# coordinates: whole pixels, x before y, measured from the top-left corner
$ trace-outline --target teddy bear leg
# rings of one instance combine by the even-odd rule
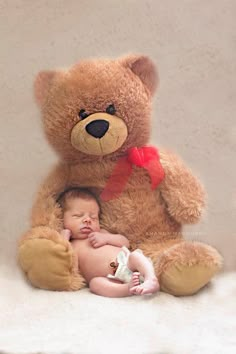
[[[177,296],[191,295],[195,293],[207,284],[214,275],[219,271],[222,266],[223,260],[221,256],[217,251],[217,250],[210,246],[202,243],[193,241],[193,242],[183,241],[167,249],[160,255],[155,263],[155,269],[160,282],[161,290],[170,294]]]
[[[85,284],[84,280],[75,267],[74,256],[73,250],[69,242],[65,239],[56,231],[44,226],[36,227],[28,231],[20,240],[18,252],[19,263],[27,277],[33,286],[44,289],[53,290],[78,290],[83,287]]]

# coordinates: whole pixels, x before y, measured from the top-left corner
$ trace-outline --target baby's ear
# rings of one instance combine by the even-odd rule
[[[37,102],[39,106],[42,106],[46,99],[50,88],[54,79],[57,74],[57,72],[55,71],[41,71],[37,76],[34,83],[34,94]]]
[[[157,87],[159,80],[157,70],[154,64],[150,58],[146,56],[140,55],[129,55],[119,60],[121,64],[125,67],[130,69],[134,74],[138,76],[150,93],[152,95],[153,95]]]

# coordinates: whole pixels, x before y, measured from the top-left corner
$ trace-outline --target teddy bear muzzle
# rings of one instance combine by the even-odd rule
[[[73,147],[82,152],[91,155],[103,156],[115,152],[122,146],[126,139],[128,134],[127,126],[123,120],[117,116],[102,112],[98,112],[90,115],[86,118],[77,123],[73,128],[71,132],[71,143]]]

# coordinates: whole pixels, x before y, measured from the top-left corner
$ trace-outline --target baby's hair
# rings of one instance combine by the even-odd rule
[[[79,187],[69,187],[64,190],[64,191],[60,193],[56,201],[65,212],[67,205],[67,201],[70,199],[80,198],[86,200],[95,200],[98,205],[99,209],[99,215],[100,217],[101,206],[99,201],[97,197],[92,191],[87,188]]]

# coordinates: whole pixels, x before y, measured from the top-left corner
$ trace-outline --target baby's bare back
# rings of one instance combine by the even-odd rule
[[[72,241],[72,245],[78,258],[78,266],[81,273],[87,282],[89,283],[92,278],[101,276],[105,277],[109,274],[113,274],[113,270],[109,263],[116,261],[117,254],[120,252],[121,248],[116,246],[108,245],[96,248],[92,247],[88,239],[83,240],[76,240]]]

